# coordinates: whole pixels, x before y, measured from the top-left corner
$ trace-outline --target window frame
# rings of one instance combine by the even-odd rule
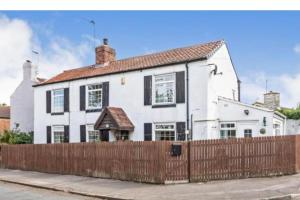
[[[85,100],[86,105],[84,106],[86,106],[86,110],[90,110],[101,109],[103,105],[102,106],[103,98],[103,84],[101,83],[92,83],[94,84],[90,84],[86,85]],[[92,91],[96,91],[99,90],[101,91],[100,95],[101,93],[100,105],[99,107],[95,107],[89,106],[89,92]],[[95,89],[89,90],[89,86],[93,86],[95,85],[100,85],[101,88],[97,89]]]
[[[245,128],[247,129],[244,129],[244,138],[252,138],[253,136],[252,137],[253,130],[249,128]],[[250,133],[246,133],[246,131],[250,131]],[[246,136],[247,135],[249,136]]]
[[[51,135],[53,139],[52,141],[54,141],[51,143],[64,143],[64,139],[65,135],[64,125],[53,125],[51,128],[52,135],[51,133]],[[60,132],[64,133],[62,135],[62,140],[59,141],[61,142],[56,142],[55,132]],[[62,130],[57,130],[60,129]]]
[[[163,122],[161,123],[156,123],[152,124],[154,125],[154,135],[155,141],[175,141],[177,140],[176,123],[172,123],[168,122],[164,123]],[[160,139],[158,140],[157,134],[156,132],[158,131],[174,131],[174,140],[164,140],[166,139],[162,140]],[[156,125],[157,126],[158,125],[165,125],[169,126],[169,125],[173,126],[173,129],[157,129]]]
[[[101,141],[100,132],[99,130],[95,130],[94,128],[94,124],[87,124],[86,127],[86,136],[87,140],[86,141],[90,143],[102,142]],[[99,141],[98,139],[98,141],[96,140],[90,140],[90,135],[89,131],[98,132]],[[94,130],[91,130],[92,129]]]
[[[236,138],[237,136],[237,129],[236,122],[221,122],[220,125],[220,138],[223,139],[227,139]],[[234,137],[230,136],[229,138],[228,133],[228,132],[227,133],[225,136],[222,136],[221,132],[224,131],[225,131],[225,134],[227,130],[228,131],[235,131],[235,135]],[[233,127],[222,127],[223,124],[232,124],[235,126]]]
[[[64,92],[64,88],[57,88],[59,89],[55,89],[51,90],[51,113],[64,113],[64,103],[65,99],[64,94],[65,96]],[[62,96],[62,106],[60,110],[55,109],[55,91],[62,91],[62,95],[58,95],[61,96]]]
[[[153,105],[171,105],[176,103],[176,72],[172,72],[170,73],[166,73],[153,75],[152,92],[152,99]],[[172,102],[161,102],[157,103],[156,100],[156,84],[159,83],[170,83],[168,82],[173,82],[173,86],[172,88],[174,92],[173,95]],[[156,78],[162,76],[169,76],[167,75],[172,75],[174,79],[171,81],[160,81],[156,82]]]

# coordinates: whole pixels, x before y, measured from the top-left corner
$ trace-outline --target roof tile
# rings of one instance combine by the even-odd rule
[[[69,70],[63,72],[52,78],[37,85],[37,86],[42,85],[78,79],[104,75],[108,74],[124,72],[128,71],[144,69],[158,66],[170,64],[183,62],[192,60],[203,59],[207,58],[215,52],[223,43],[223,41],[217,41],[211,42],[205,44],[201,44],[188,47],[173,49],[170,50],[152,54],[140,56],[119,60],[114,61],[105,66],[97,66],[93,65],[85,67]]]

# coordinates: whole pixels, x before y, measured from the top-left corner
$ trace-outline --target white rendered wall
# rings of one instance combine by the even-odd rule
[[[192,98],[196,105],[192,106],[190,112],[193,116],[193,139],[206,139],[215,138],[219,135],[218,124],[219,113],[218,108],[218,96],[227,97],[225,98],[233,99],[233,89],[235,92],[235,100],[238,100],[238,83],[237,85],[238,78],[235,73],[233,65],[226,45],[222,45],[219,50],[215,52],[213,56],[206,62],[206,66],[200,72],[200,69],[195,70],[195,75],[202,79],[202,85],[205,85],[204,90],[198,93],[199,89],[195,88],[193,91],[193,93],[197,92],[201,97],[204,104],[200,106],[198,99]],[[215,64],[218,67],[217,75],[213,75],[212,70],[216,69],[215,68]],[[191,80],[191,85],[193,84]]]
[[[156,68],[145,70],[105,76],[79,80],[36,87],[34,94],[35,98],[40,102],[35,104],[34,117],[35,143],[46,143],[46,126],[59,125],[70,125],[70,142],[80,142],[80,125],[87,124],[94,124],[97,119],[100,115],[100,112],[88,113],[79,110],[79,88],[81,85],[85,85],[109,81],[109,106],[120,107],[126,112],[129,118],[135,126],[134,132],[130,134],[130,140],[144,140],[144,123],[148,123],[169,122],[174,123],[179,121],[184,123],[186,120],[186,104],[177,104],[176,107],[162,108],[152,108],[152,106],[144,106],[144,76],[175,72],[180,71],[185,71],[185,64],[166,67]],[[52,115],[46,113],[46,91],[49,90],[57,89],[60,88],[70,88],[70,112],[63,115]],[[121,85],[121,78],[125,78],[125,84]],[[113,139],[112,135],[110,135],[110,139]],[[155,138],[153,132],[153,138]]]
[[[23,132],[30,132],[34,130],[34,90],[32,86],[36,84],[36,75],[37,67],[31,64],[31,62],[25,62],[23,66],[23,79],[22,81],[11,96],[10,99],[10,107],[11,105],[10,115],[11,119],[10,120],[10,128],[13,129],[16,127],[16,123],[20,124],[19,125],[18,130],[22,131]],[[39,100],[40,99],[36,99],[38,105]]]
[[[237,131],[237,137],[244,137],[244,129],[252,129],[252,137],[265,136],[275,136],[273,129],[273,124],[275,120],[281,123],[282,127],[284,127],[284,119],[280,118],[274,117],[274,111],[263,110],[252,106],[243,105],[238,103],[234,103],[226,100],[219,100],[219,117],[220,115],[219,121],[220,123],[225,122],[232,122],[236,123]],[[264,134],[260,134],[260,129],[265,128],[267,132]],[[264,126],[263,118],[266,117],[266,126]],[[244,110],[248,110],[250,114],[246,115],[244,112]],[[282,128],[281,134],[285,134],[284,133]]]

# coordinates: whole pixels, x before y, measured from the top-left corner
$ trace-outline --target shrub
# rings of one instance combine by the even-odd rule
[[[13,144],[32,144],[33,142],[33,133],[27,133],[16,131],[9,130],[5,130],[3,134],[0,137],[0,143]]]

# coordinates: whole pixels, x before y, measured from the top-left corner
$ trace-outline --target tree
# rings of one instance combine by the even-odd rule
[[[295,108],[282,108],[278,111],[281,113],[285,115],[288,119],[292,119],[296,120],[300,119],[300,105],[299,105]]]

